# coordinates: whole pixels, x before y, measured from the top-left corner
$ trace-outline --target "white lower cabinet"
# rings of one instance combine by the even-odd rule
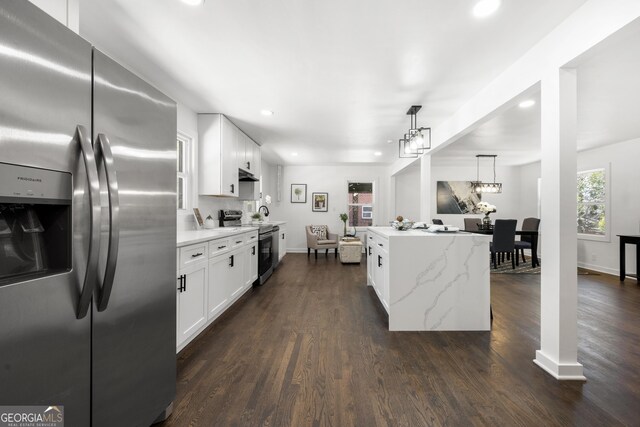
[[[279,254],[279,262],[283,258],[286,253],[287,243],[287,231],[286,226],[280,224],[279,229],[280,227],[279,234],[279,244],[278,248]]]
[[[375,257],[373,245],[374,245],[372,236],[367,236],[365,248],[367,259],[367,283],[369,286],[373,286],[373,262]]]
[[[373,238],[367,240],[367,252],[368,254],[367,271],[368,282],[374,289],[384,307],[387,312],[389,311],[389,301],[388,254],[388,241]]]
[[[245,263],[243,267],[244,273],[245,289],[247,289],[252,286],[252,285],[258,277],[258,241],[254,241],[245,247],[244,255],[245,259]]]
[[[232,275],[229,258],[226,254],[222,254],[210,259],[209,262],[209,271],[210,271],[208,283],[208,318],[213,319],[225,309],[228,303],[230,295],[226,288],[228,283],[232,281]]]
[[[178,294],[177,301],[177,351],[182,349],[249,289],[258,276],[258,232],[254,231],[183,247],[178,250],[178,260],[180,268],[177,283]]]
[[[208,265],[206,260],[205,260],[186,266],[179,271],[177,283],[177,343],[179,347],[182,344],[202,327],[204,326],[207,321],[206,289],[208,274]]]
[[[227,293],[231,302],[239,297],[246,288],[245,285],[244,273],[245,255],[245,248],[240,248],[230,253],[228,258],[230,273],[230,277],[226,284]]]

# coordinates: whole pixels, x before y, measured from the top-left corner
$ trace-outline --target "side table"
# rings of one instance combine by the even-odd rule
[[[626,276],[625,266],[626,262],[625,252],[626,244],[636,244],[636,271],[640,270],[640,235],[617,235],[620,239],[620,277],[620,281],[624,281]],[[636,274],[636,281],[638,277],[638,274]]]

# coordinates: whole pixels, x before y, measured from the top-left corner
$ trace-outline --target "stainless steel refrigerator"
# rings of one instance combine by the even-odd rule
[[[3,0],[0,4],[0,405],[63,405],[66,426],[148,426],[165,413],[174,400],[176,368],[175,350],[176,128],[176,106],[172,100],[91,46],[92,45],[25,0]]]

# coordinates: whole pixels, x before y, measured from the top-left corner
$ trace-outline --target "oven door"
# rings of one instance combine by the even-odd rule
[[[268,274],[272,268],[273,260],[272,233],[266,233],[259,236],[259,274],[261,277]]]

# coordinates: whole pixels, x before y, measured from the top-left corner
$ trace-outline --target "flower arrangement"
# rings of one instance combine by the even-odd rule
[[[476,205],[480,211],[486,215],[482,220],[481,224],[480,229],[485,230],[491,230],[493,226],[492,227],[491,220],[488,214],[492,213],[497,212],[496,206],[485,202],[481,202]]]
[[[479,210],[486,215],[497,212],[496,206],[488,203],[486,202],[481,202],[476,205]]]
[[[411,229],[414,223],[410,220],[406,219],[402,216],[398,216],[395,221],[392,222],[391,225],[394,229],[401,231],[405,231]]]

